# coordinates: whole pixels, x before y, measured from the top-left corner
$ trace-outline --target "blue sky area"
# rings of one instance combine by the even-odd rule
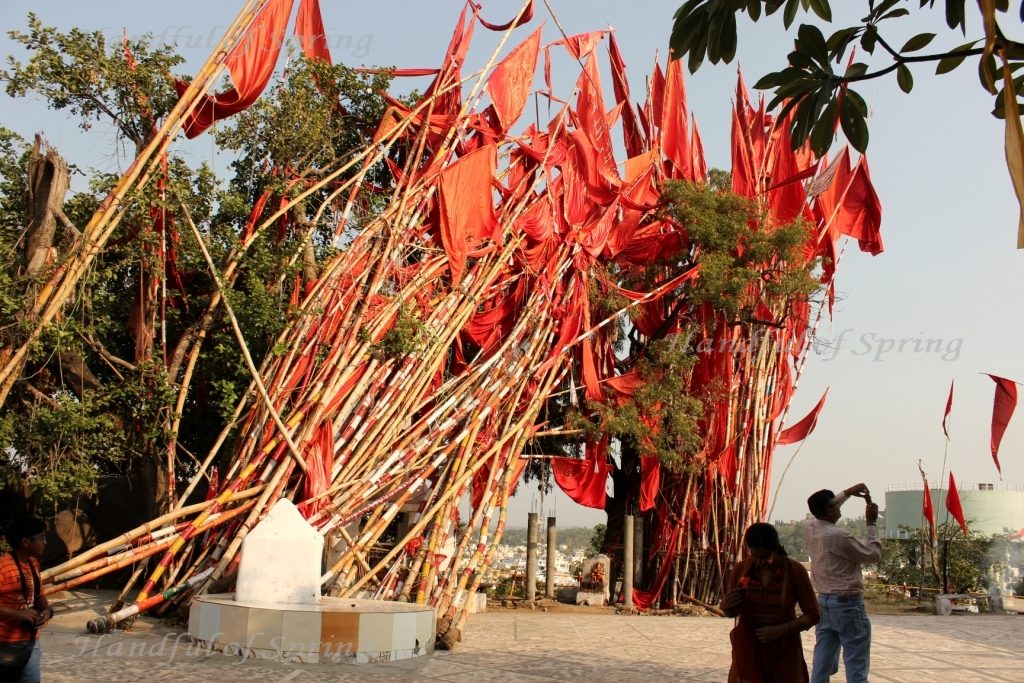
[[[893,79],[866,82],[860,90],[871,108],[870,170],[883,206],[884,253],[874,258],[849,245],[838,270],[835,319],[821,326],[818,336],[834,344],[809,358],[788,421],[804,416],[829,385],[830,395],[815,432],[806,440],[782,484],[773,519],[802,519],[809,492],[865,481],[881,503],[886,485],[920,481],[916,462],[921,458],[932,482],[938,484],[945,442],[940,423],[950,381],[956,379],[949,462],[964,490],[970,483],[999,481],[988,451],[994,385],[984,371],[1024,381],[1023,326],[1019,297],[1024,290],[1024,253],[1015,249],[1017,209],[1003,158],[1003,124],[989,115],[993,102],[979,87],[975,68],[969,64],[950,75],[933,77],[933,65],[914,66],[915,90],[906,97]],[[23,28],[27,11],[35,11],[47,25],[103,31],[112,40],[151,32],[158,40],[177,44],[188,62],[183,71],[196,70],[243,3],[239,1],[103,2],[5,0],[0,6],[0,27]],[[334,59],[343,63],[427,67],[439,64],[463,2],[456,0],[372,2],[320,0]],[[634,99],[640,99],[657,53],[664,57],[676,2],[549,1],[568,34],[614,27],[629,69]],[[66,114],[47,111],[39,99],[12,100],[0,94],[0,123],[28,137],[38,130],[71,162],[108,171],[125,168],[130,159],[115,149],[113,133],[99,125],[85,135]],[[729,166],[729,116],[738,64],[702,68],[687,80],[689,106],[698,119],[710,166]],[[763,73],[781,68],[789,42],[775,16],[754,27],[741,19],[738,58],[751,85]],[[510,526],[523,526],[528,510],[557,514],[560,526],[589,525],[604,521],[603,512],[578,507],[561,494],[546,496],[542,507],[535,488],[524,487],[510,507]],[[1010,422],[1001,450],[1004,483],[1018,485],[1024,481],[1024,414]],[[940,35],[928,50],[956,47],[965,39],[946,33],[940,12],[918,18],[892,41],[898,45],[915,33],[932,29]],[[478,29],[466,72],[483,66],[501,35]],[[216,155],[209,135],[179,147],[196,160],[209,160],[223,173],[230,159]],[[484,16],[494,22],[505,21],[517,12],[519,1],[484,0]],[[568,97],[578,72],[561,57],[554,65],[555,90]],[[540,0],[534,22],[545,21],[545,42],[557,39],[557,28]],[[773,490],[796,445],[777,449]],[[3,54],[21,54],[5,34],[0,40]],[[844,0],[832,4],[861,10],[863,3]],[[968,29],[969,38],[981,34],[976,24]],[[410,81],[408,87],[423,87],[423,81]]]

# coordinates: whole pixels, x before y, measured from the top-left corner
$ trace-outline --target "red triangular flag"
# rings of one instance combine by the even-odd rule
[[[944,433],[947,438],[949,437],[947,423],[951,410],[953,399],[953,380],[951,380],[951,385],[945,408],[944,414],[942,422],[942,426]]]
[[[812,432],[815,427],[819,414],[825,402],[828,392],[828,387],[817,404],[810,413],[797,423],[781,432],[778,439],[777,444],[782,445],[791,444],[802,440]]]
[[[991,432],[991,453],[997,469],[1001,476],[1001,469],[998,457],[998,449],[1004,433],[1015,408],[1017,400],[1017,393],[1016,382],[990,374],[988,376],[996,382]]]
[[[935,513],[929,485],[925,477],[924,484],[923,507],[923,514],[928,523],[930,532],[930,539],[935,540],[937,536],[935,525]]]
[[[318,0],[301,0],[295,23],[294,32],[302,47],[303,54],[310,60],[323,60],[329,64],[332,62]]]
[[[949,480],[949,489],[946,496],[945,504],[948,511],[959,524],[966,538],[967,535],[967,526],[965,521],[961,503],[952,471],[950,471]]]

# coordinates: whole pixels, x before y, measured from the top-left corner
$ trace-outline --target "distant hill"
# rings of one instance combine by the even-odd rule
[[[590,541],[594,533],[594,527],[569,527],[557,529],[557,542],[559,546],[565,545],[569,548],[570,552],[580,548],[590,549]],[[507,528],[501,540],[501,544],[511,546],[526,545],[526,527],[519,528]],[[539,530],[539,542],[546,543],[546,527],[541,523]]]

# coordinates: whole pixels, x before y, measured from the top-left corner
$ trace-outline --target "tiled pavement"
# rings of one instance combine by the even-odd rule
[[[75,593],[72,600],[58,607],[58,615],[42,635],[44,681],[50,682],[133,681],[213,682],[220,683],[270,681],[380,683],[402,681],[461,683],[572,681],[627,683],[646,681],[725,681],[728,669],[730,619],[502,610],[472,616],[462,642],[455,650],[388,664],[362,666],[285,664],[248,660],[193,649],[179,631],[152,620],[142,620],[129,632],[116,631],[103,637],[85,634],[84,624],[101,604],[86,593]],[[950,617],[926,616],[873,616],[872,682],[913,683],[1024,682],[1024,616],[955,615]],[[810,631],[803,642],[809,659],[814,634]],[[832,680],[843,681],[842,672]]]

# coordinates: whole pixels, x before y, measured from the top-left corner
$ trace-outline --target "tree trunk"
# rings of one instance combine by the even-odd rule
[[[26,309],[31,311],[36,295],[37,279],[57,261],[56,235],[58,224],[69,225],[62,208],[70,183],[67,165],[54,148],[50,147],[43,151],[43,140],[37,133],[28,166],[26,231],[25,240],[25,259],[24,274],[32,281],[29,287]]]

